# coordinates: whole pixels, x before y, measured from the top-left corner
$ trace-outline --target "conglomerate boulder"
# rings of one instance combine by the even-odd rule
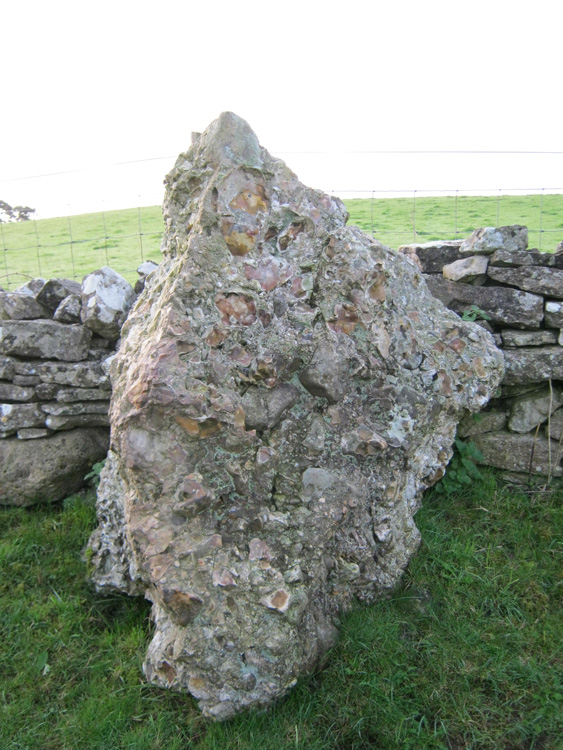
[[[194,694],[205,714],[222,720],[247,707],[268,705],[318,665],[335,639],[338,617],[356,598],[371,602],[392,588],[420,543],[413,518],[424,490],[443,475],[460,416],[482,409],[503,376],[502,357],[489,333],[452,313],[431,295],[419,270],[412,262],[345,223],[348,215],[341,201],[302,185],[284,163],[263,150],[246,122],[226,112],[179,159],[166,181],[164,261],[150,276],[123,329],[121,346],[112,364],[112,453],[100,480],[99,527],[89,542],[93,576],[98,589],[142,593],[153,602],[154,635],[143,667],[150,682]]]

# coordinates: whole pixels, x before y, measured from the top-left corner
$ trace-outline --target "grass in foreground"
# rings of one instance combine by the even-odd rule
[[[251,749],[358,750],[369,748],[556,750],[563,732],[561,582],[562,493],[529,494],[499,485],[492,472],[465,493],[445,496],[430,492],[417,518],[424,542],[394,596],[371,607],[359,607],[343,620],[340,642],[331,654],[326,669],[300,684],[288,697],[267,713],[248,714],[220,726],[202,719],[190,698],[143,685],[140,666],[150,631],[147,602],[119,596],[101,597],[90,590],[80,552],[95,522],[91,496],[73,496],[61,506],[2,510],[0,516],[0,745],[4,750],[187,750]]]
[[[143,260],[161,261],[160,246],[163,224],[160,206],[0,225],[0,285],[11,291],[31,277],[41,276],[51,278],[63,276],[81,280],[84,275],[104,265],[109,265],[133,283],[137,279],[136,269]],[[354,199],[345,201],[350,217],[349,223],[358,226],[392,248],[406,243],[467,237],[476,227],[521,224],[529,226],[529,246],[552,252],[563,237],[563,195],[554,195],[450,197],[419,198]]]

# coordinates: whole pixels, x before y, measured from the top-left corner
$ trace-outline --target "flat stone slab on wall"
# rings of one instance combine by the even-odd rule
[[[440,277],[427,275],[425,279],[432,293],[452,310],[461,315],[473,305],[479,307],[489,318],[491,323],[523,329],[538,329],[543,321],[544,313],[544,301],[542,296],[504,287],[493,287],[473,286],[448,280]]]
[[[51,320],[36,320],[32,321],[14,320],[0,321],[0,353],[7,355],[12,355],[69,361],[79,361],[87,358],[92,335],[91,330],[81,325],[67,325]]]

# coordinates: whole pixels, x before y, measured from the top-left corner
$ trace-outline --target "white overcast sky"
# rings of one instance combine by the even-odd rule
[[[189,148],[191,131],[201,131],[223,110],[232,110],[249,121],[265,148],[285,159],[304,182],[327,191],[396,190],[563,188],[563,156],[557,153],[525,155],[403,155],[356,153],[379,151],[563,151],[562,46],[563,5],[559,2],[405,0],[382,2],[255,1],[83,0],[16,1],[0,0],[0,62],[2,70],[0,132],[0,199],[31,205],[43,216],[161,202],[161,180],[174,158],[123,167],[108,166],[123,162],[171,157]],[[18,178],[68,171],[72,174],[28,180]]]

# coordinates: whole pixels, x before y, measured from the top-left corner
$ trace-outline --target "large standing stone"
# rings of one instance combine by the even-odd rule
[[[107,428],[94,428],[67,431],[48,438],[26,439],[8,438],[0,442],[0,504],[24,506],[40,502],[54,502],[68,496],[82,487],[84,483],[84,477],[94,464],[104,458],[108,450],[109,437]]]
[[[0,322],[0,353],[10,354],[24,357],[61,360],[71,362],[83,360],[88,356],[88,350],[92,335],[89,329],[80,325],[66,325],[50,320],[11,320]]]
[[[119,337],[122,326],[135,299],[135,294],[132,287],[119,273],[105,266],[85,277],[82,286],[82,301],[81,318],[83,323],[93,331],[106,339],[113,340]]]
[[[339,200],[302,186],[284,163],[268,155],[245,122],[229,112],[221,116],[178,161],[166,181],[164,258],[124,325],[120,349],[112,365],[112,468],[102,475],[98,529],[91,542],[94,581],[101,588],[141,591],[152,601],[155,630],[144,668],[152,683],[192,692],[207,715],[223,719],[248,706],[266,705],[292,687],[299,676],[314,668],[334,641],[338,616],[357,597],[370,602],[393,587],[418,545],[419,535],[413,520],[423,491],[443,474],[461,412],[481,409],[503,375],[502,357],[488,333],[448,312],[429,292],[416,266],[346,223],[347,213]]]

